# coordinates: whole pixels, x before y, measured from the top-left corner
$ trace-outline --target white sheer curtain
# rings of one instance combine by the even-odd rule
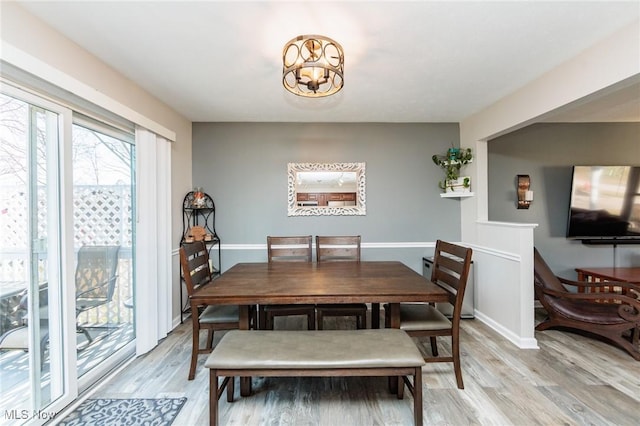
[[[143,354],[154,348],[160,339],[166,336],[171,329],[171,224],[170,215],[171,161],[171,147],[169,141],[141,127],[136,127],[136,204],[137,208],[136,219],[136,285],[135,296],[136,318],[136,355]]]

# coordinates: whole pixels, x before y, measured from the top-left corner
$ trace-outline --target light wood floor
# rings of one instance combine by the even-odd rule
[[[461,333],[462,365],[465,390],[457,390],[451,363],[429,364],[423,368],[424,396],[423,405],[425,425],[640,425],[640,363],[622,351],[599,341],[561,331],[536,332],[540,350],[520,350],[477,320],[463,320]],[[388,393],[386,379],[379,378],[254,378],[254,396],[240,399],[236,385],[236,401],[230,404],[222,397],[220,403],[220,424],[239,425],[412,425],[412,399],[407,391],[404,400],[398,400]],[[187,401],[173,425],[208,425],[208,372],[203,366],[206,356],[201,354],[195,380],[187,381],[190,355],[191,323],[185,323],[177,328],[152,352],[135,360],[91,397],[121,398],[188,397]],[[302,320],[278,318],[277,327],[302,328]],[[347,320],[327,318],[327,329],[331,320],[336,328],[348,328]],[[447,352],[450,344],[441,338],[441,353]],[[423,350],[430,355],[428,340],[424,340]]]

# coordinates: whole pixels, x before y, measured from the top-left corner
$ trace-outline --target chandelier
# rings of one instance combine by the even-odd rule
[[[344,53],[341,45],[328,37],[317,35],[301,35],[289,41],[283,49],[283,85],[289,91],[297,95],[305,97],[325,97],[338,92],[343,87]]]

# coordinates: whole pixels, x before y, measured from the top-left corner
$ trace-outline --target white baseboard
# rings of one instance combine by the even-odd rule
[[[486,316],[477,310],[476,309],[475,314],[476,319],[482,322],[521,349],[539,349],[539,346],[537,344],[537,339],[533,338],[529,338],[521,337],[499,324],[489,317]]]

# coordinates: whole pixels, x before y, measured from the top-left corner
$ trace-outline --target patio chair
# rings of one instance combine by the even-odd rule
[[[83,312],[109,303],[113,298],[117,276],[117,269],[119,246],[82,246],[78,253],[78,260],[75,274],[76,294],[76,318]],[[25,290],[17,309],[24,311],[23,325],[10,329],[0,337],[0,349],[7,350],[18,350],[29,351],[29,329],[27,325],[27,315],[28,303],[27,290]],[[49,337],[48,330],[48,285],[45,283],[40,286],[39,293],[40,319],[40,339],[41,361],[44,362],[44,356]],[[87,339],[87,346],[94,340],[85,326],[76,321],[76,331],[85,335]]]
[[[25,289],[21,294],[19,304],[15,307],[16,311],[22,318],[22,325],[10,329],[0,336],[0,350],[21,350],[25,352],[29,352],[29,328],[27,324],[28,300],[28,291]],[[43,365],[49,337],[48,330],[48,287],[46,283],[39,287],[40,325],[40,363]]]
[[[98,245],[100,246],[84,246],[79,249],[75,275],[76,293],[76,319],[83,312],[108,304],[112,301],[117,280],[118,255],[120,246]],[[77,320],[76,329],[78,333],[83,333],[90,344],[93,340],[86,326],[81,325]]]

